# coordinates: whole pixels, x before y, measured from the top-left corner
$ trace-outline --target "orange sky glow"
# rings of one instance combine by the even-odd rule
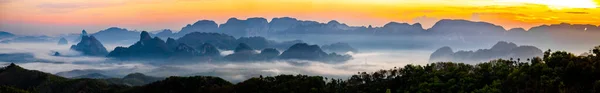
[[[55,29],[60,31],[46,31],[40,33],[51,34],[81,31],[76,29],[83,29],[100,30],[112,26],[143,30],[151,30],[168,29],[179,30],[186,24],[190,24],[203,19],[214,20],[218,23],[224,23],[228,18],[235,17],[242,19],[250,17],[263,17],[269,19],[276,17],[293,17],[303,20],[313,20],[321,22],[326,22],[330,20],[336,20],[354,26],[381,26],[392,21],[398,22],[419,23],[423,24],[424,28],[429,28],[437,21],[441,19],[463,19],[475,21],[484,21],[500,25],[508,29],[518,27],[527,29],[533,26],[545,24],[569,23],[576,24],[587,24],[600,25],[600,0],[88,0],[5,0],[0,2],[0,30],[3,30],[20,34],[40,34],[39,30]]]

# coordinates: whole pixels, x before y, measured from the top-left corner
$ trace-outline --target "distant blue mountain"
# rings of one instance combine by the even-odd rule
[[[58,45],[67,45],[68,44],[68,40],[64,38],[62,38],[58,41]]]
[[[311,45],[304,43],[297,43],[299,44],[295,44],[281,54],[278,58],[281,59],[291,59],[302,60],[319,61],[335,63],[340,62],[344,62],[353,58],[349,55],[342,55],[335,53],[326,54],[318,45]]]
[[[36,43],[49,42],[54,41],[54,38],[47,36],[14,36],[11,38],[6,38],[6,39],[1,41],[1,43]]]
[[[229,35],[216,33],[192,32],[176,40],[169,37],[166,42],[157,37],[151,37],[149,33],[144,30],[141,34],[138,42],[128,47],[118,47],[108,54],[109,57],[125,60],[168,60],[174,62],[188,62],[209,61],[229,61],[233,62],[252,61],[258,61],[273,60],[279,57],[280,52],[275,47],[289,47],[297,43],[302,43],[302,41],[296,40],[297,41],[279,42],[271,41],[261,37],[244,37],[236,39]],[[320,56],[315,59],[308,59],[291,56],[289,59],[309,60],[320,61],[337,61],[339,62],[349,60],[350,56],[345,55],[329,54],[325,53],[325,55]],[[233,49],[235,53],[225,56],[221,56],[219,49]],[[303,55],[301,54],[297,54],[299,50],[292,48],[302,48],[301,46],[299,47],[292,47],[288,50],[297,51],[295,52],[288,52],[287,55]],[[318,51],[324,52],[317,46],[318,50],[305,50],[308,51]],[[261,53],[255,52],[262,49]],[[252,47],[260,47],[257,49]]]
[[[160,30],[158,33],[157,32],[154,36],[162,38],[165,38],[174,37],[173,34],[174,34],[173,31],[172,31],[169,29],[162,29],[164,30]]]
[[[127,29],[115,27],[112,27],[92,34],[91,35],[97,38],[99,41],[104,42],[110,43],[129,44],[135,42],[136,39],[140,37],[139,36],[140,32],[127,30]]]
[[[591,38],[600,39],[589,33],[600,33],[600,27],[594,25],[562,24],[543,25],[534,27],[528,30],[520,28],[511,29],[507,30],[501,26],[485,22],[478,22],[466,20],[443,19],[435,23],[433,27],[428,29],[423,29],[422,25],[418,23],[413,24],[394,22],[390,22],[380,27],[366,26],[349,26],[341,22],[334,20],[324,23],[320,23],[316,21],[304,20],[299,20],[295,18],[288,17],[274,18],[269,22],[267,19],[259,17],[245,19],[231,18],[221,25],[211,20],[200,20],[194,23],[184,26],[180,31],[162,30],[154,35],[150,34],[152,36],[156,36],[162,39],[173,38],[175,39],[184,37],[188,34],[196,32],[202,32],[226,34],[234,38],[249,37],[254,37],[258,36],[266,38],[286,38],[292,36],[298,37],[320,35],[349,35],[372,36],[387,36],[407,38],[414,38],[426,36],[434,36],[440,39],[445,40],[465,42],[490,42],[494,40],[507,40],[516,39],[538,41],[551,39],[572,41],[576,39],[582,41],[578,38]],[[101,41],[107,43],[113,43],[128,44],[136,42],[140,32],[114,27],[92,34]],[[221,42],[222,43],[210,43],[222,49],[231,49],[235,47],[238,43],[231,43]],[[258,46],[247,43],[249,45],[259,49],[264,47]],[[203,44],[195,44],[185,43],[193,47]],[[347,42],[352,43],[352,41],[336,41],[339,42]],[[570,31],[567,35],[565,31]],[[227,45],[226,48],[221,44]],[[560,37],[558,38],[549,38],[551,37]],[[579,37],[577,38],[569,38],[571,37]]]
[[[92,74],[87,74],[79,76],[73,77],[71,77],[77,79],[81,78],[96,79],[104,79],[113,78],[109,76],[108,76],[98,73],[90,73]]]
[[[533,46],[518,46],[511,42],[500,41],[493,46],[489,49],[481,49],[474,51],[458,51],[454,52],[450,47],[444,47],[440,48],[431,54],[429,61],[432,62],[454,62],[475,63],[482,62],[497,59],[521,59],[523,62],[526,59],[530,59],[534,57],[539,57],[543,55],[543,51],[538,48]]]
[[[337,43],[330,44],[326,45],[323,45],[321,48],[325,51],[330,52],[334,52],[340,54],[344,54],[348,52],[358,53],[358,49],[356,49],[349,45],[348,43],[339,42]]]
[[[184,27],[177,33],[173,36],[180,37],[193,32],[216,32],[218,29],[218,24],[215,22],[211,20],[199,20],[193,24],[189,24]]]
[[[161,39],[157,37],[152,38],[148,32],[144,31],[140,33],[139,40],[134,44],[128,47],[118,47],[108,54],[108,57],[111,57],[123,59],[144,59],[148,60],[155,59],[165,59],[169,57],[173,52],[173,49],[170,49],[165,42]]]
[[[266,32],[268,29],[268,21],[264,18],[249,18],[246,20],[240,20],[236,18],[229,18],[226,23],[220,25],[219,30],[224,33],[237,37],[248,36],[263,36],[267,34]]]
[[[89,36],[85,30],[83,30],[81,36],[81,38],[80,42],[75,45],[72,45],[70,49],[73,50],[81,52],[85,55],[94,56],[105,56],[109,53],[108,52],[102,43],[93,36]]]
[[[12,37],[16,36],[15,35],[9,32],[1,31],[0,32],[0,39],[8,38]]]

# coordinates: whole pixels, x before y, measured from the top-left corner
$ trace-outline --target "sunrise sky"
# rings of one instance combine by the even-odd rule
[[[413,23],[418,22],[424,25],[424,28],[428,28],[440,19],[463,19],[477,21],[484,21],[504,26],[507,29],[518,27],[528,28],[544,24],[554,24],[563,22],[577,24],[589,24],[600,25],[600,0],[419,0],[299,0],[0,0],[0,31],[6,31],[18,34],[31,35],[54,34],[75,33],[85,29],[91,32],[95,32],[110,27],[121,27],[129,29],[153,31],[163,29],[171,29],[177,31],[187,24],[191,24],[199,20],[205,19],[214,20],[220,24],[225,22],[228,18],[235,17],[242,19],[250,17],[264,17],[268,19],[275,17],[293,17],[303,20],[313,20],[321,22],[326,22],[330,20],[336,20],[354,26],[381,26],[392,21]]]

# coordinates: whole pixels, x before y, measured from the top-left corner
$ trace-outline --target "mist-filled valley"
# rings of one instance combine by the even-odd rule
[[[530,71],[541,69],[549,73],[547,68],[553,68],[557,73],[573,66],[584,66],[585,62],[596,62],[599,48],[594,46],[600,45],[600,27],[593,25],[569,24],[565,23],[559,24],[537,26],[527,30],[520,28],[507,29],[490,23],[447,19],[439,20],[432,28],[425,29],[418,23],[414,24],[391,22],[381,27],[363,26],[349,26],[334,20],[324,23],[287,17],[268,20],[261,18],[250,18],[243,20],[232,18],[220,25],[210,20],[202,20],[184,26],[178,31],[167,29],[152,31],[129,30],[125,28],[113,27],[98,31],[81,30],[81,33],[67,33],[60,35],[49,35],[39,36],[17,35],[7,32],[0,32],[0,67],[0,79],[9,80],[0,83],[13,86],[0,86],[1,91],[13,91],[54,92],[63,92],[86,91],[136,93],[176,91],[181,92],[199,91],[210,92],[229,93],[237,91],[255,92],[262,88],[286,91],[319,91],[355,92],[430,91],[412,87],[398,87],[395,82],[410,82],[406,86],[416,85],[434,87],[442,86],[439,76],[450,86],[458,80],[462,82],[482,82],[481,86],[465,85],[462,90],[473,91],[496,91],[489,87],[500,88],[506,91],[529,92],[534,90],[515,90],[511,87],[500,87],[498,83],[514,85],[516,74],[505,73],[521,73],[518,69],[535,69]],[[302,85],[289,90],[285,82],[294,82]],[[570,59],[584,62],[564,64],[558,59]],[[569,87],[564,89],[577,91],[577,89]],[[420,79],[410,79],[421,76],[426,78]],[[22,76],[27,78],[16,78],[11,76]],[[578,85],[578,81],[567,85]],[[529,68],[530,64],[539,68]],[[209,88],[196,83],[206,84]],[[487,70],[492,67],[497,70]],[[545,74],[542,79],[548,79]],[[480,73],[485,76],[479,78]],[[416,83],[410,80],[420,81]]]
[[[557,50],[571,51],[577,54],[584,54],[589,52],[591,46],[600,45],[599,37],[600,27],[589,25],[576,25],[566,24],[546,25],[532,28],[527,31],[523,29],[506,29],[490,23],[461,20],[440,20],[432,28],[424,29],[418,24],[412,24],[391,22],[382,27],[348,26],[334,20],[327,23],[320,23],[313,21],[305,21],[287,17],[273,19],[269,23],[263,18],[252,18],[245,20],[240,20],[235,18],[229,19],[226,23],[218,25],[214,22],[209,20],[201,20],[183,27],[180,31],[163,30],[153,31],[134,31],[123,28],[113,27],[98,32],[90,33],[84,30],[80,33],[68,33],[56,36],[27,36],[11,35],[3,36],[0,45],[0,61],[4,67],[11,63],[15,63],[27,69],[37,70],[67,77],[75,77],[90,74],[100,74],[115,78],[122,77],[132,73],[141,73],[157,77],[202,75],[207,76],[217,76],[233,82],[239,82],[246,79],[263,75],[270,76],[285,74],[293,74],[316,75],[344,79],[358,72],[370,72],[390,68],[404,66],[408,64],[423,65],[434,62],[464,62],[470,64],[475,64],[495,59],[527,59],[537,56],[541,56],[543,51],[550,49]],[[263,51],[270,50],[275,52],[270,55]],[[517,46],[531,46],[531,48],[519,48]],[[317,49],[311,48],[315,44]]]

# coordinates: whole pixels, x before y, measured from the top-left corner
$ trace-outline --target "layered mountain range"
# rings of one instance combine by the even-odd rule
[[[245,61],[264,61],[276,59],[292,59],[317,61],[338,62],[343,62],[352,58],[348,55],[330,54],[325,53],[318,45],[309,45],[305,43],[297,43],[293,45],[284,45],[288,43],[273,42],[261,37],[251,37],[247,38],[245,37],[237,39],[231,36],[225,34],[213,33],[194,32],[186,35],[176,40],[169,37],[166,42],[158,37],[152,37],[147,31],[141,32],[139,41],[128,47],[117,47],[112,52],[108,53],[107,57],[115,58],[123,60],[167,60],[171,61],[176,60],[176,62],[184,61],[232,61],[236,62]],[[233,49],[235,53],[228,55],[220,55],[220,49]],[[288,49],[279,56],[280,52],[277,49]],[[260,53],[256,50],[262,50]],[[295,41],[287,41],[291,43]]]
[[[506,59],[522,61],[528,60],[534,57],[539,57],[543,55],[543,51],[538,48],[533,46],[521,45],[523,46],[518,46],[514,43],[510,42],[500,41],[494,45],[489,49],[481,49],[474,51],[458,51],[454,52],[450,47],[446,46],[438,49],[432,53],[430,57],[429,62],[455,62],[476,63],[498,59]]]
[[[446,41],[454,43],[471,42],[495,42],[499,40],[512,41],[524,40],[529,42],[538,41],[580,44],[585,43],[600,43],[596,40],[600,38],[595,35],[600,33],[600,27],[595,25],[581,24],[570,24],[566,23],[536,26],[529,29],[517,28],[508,29],[501,26],[485,22],[477,22],[465,20],[442,19],[436,23],[430,29],[425,29],[418,23],[413,24],[393,22],[387,23],[381,27],[365,26],[350,26],[335,20],[330,21],[326,23],[320,23],[316,21],[304,20],[288,17],[274,18],[269,21],[267,19],[259,17],[245,19],[231,18],[221,25],[211,20],[200,20],[192,24],[188,24],[182,27],[179,31],[175,31],[167,29],[160,30],[149,34],[160,38],[164,40],[168,38],[179,38],[194,32],[207,32],[228,34],[236,38],[260,36],[267,38],[278,38],[289,39],[294,38],[314,42],[308,39],[331,40],[329,43],[336,42],[343,42],[354,43],[353,40],[345,40],[341,38],[326,36],[322,35],[345,35],[368,36],[386,36],[408,38],[415,38],[412,40],[420,40],[420,42],[432,42],[430,44],[436,44],[432,41]],[[111,44],[129,44],[137,42],[141,31],[130,30],[124,28],[112,27],[92,34],[101,42]],[[57,41],[61,38],[54,38],[46,36],[17,36],[2,39],[1,42],[32,42]],[[71,42],[79,42],[79,39],[66,38]],[[428,39],[420,39],[420,37],[436,37]],[[366,38],[363,40],[379,40],[372,38]],[[236,44],[232,44],[228,49],[234,48]],[[419,44],[412,47],[424,47]],[[407,46],[405,43],[400,45]],[[62,36],[66,37],[72,36]]]

